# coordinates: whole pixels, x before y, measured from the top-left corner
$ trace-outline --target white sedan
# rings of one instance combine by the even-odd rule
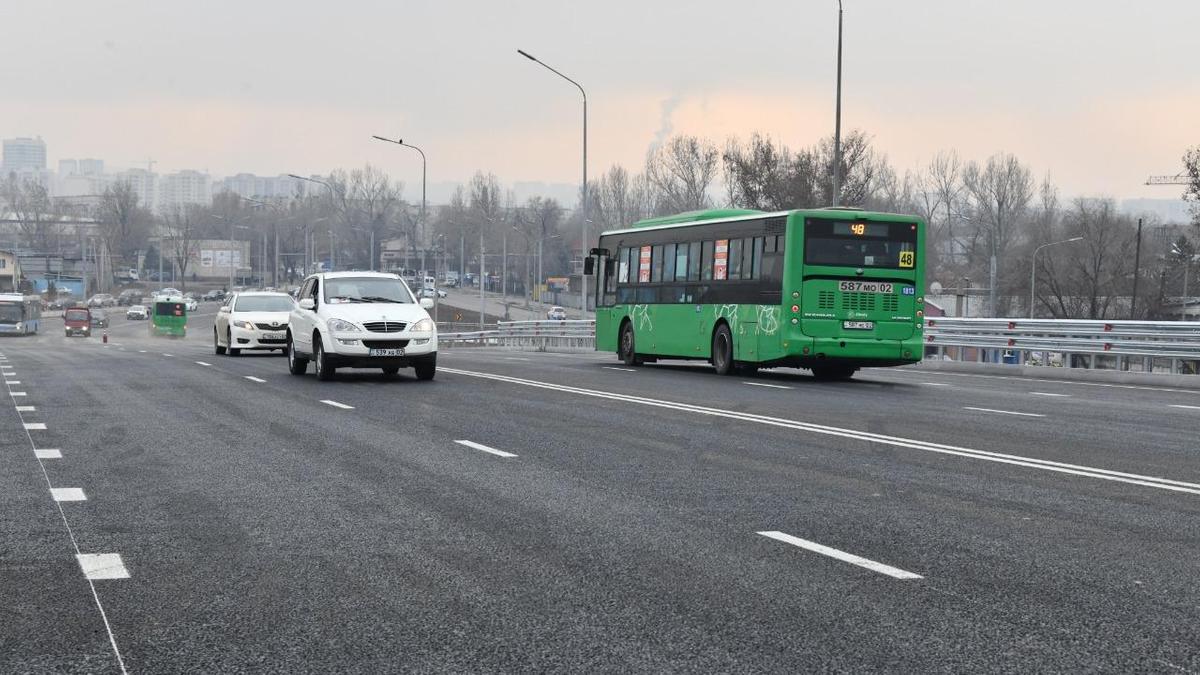
[[[213,331],[214,352],[219,355],[227,353],[231,356],[236,356],[243,350],[285,350],[289,315],[294,305],[293,299],[285,293],[271,292],[243,292],[234,294],[227,298],[218,311]]]

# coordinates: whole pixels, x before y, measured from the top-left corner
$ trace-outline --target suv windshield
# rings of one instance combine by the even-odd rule
[[[292,309],[293,303],[290,297],[284,296],[239,296],[235,302],[234,311],[245,312],[288,312]]]
[[[414,302],[412,295],[399,279],[383,277],[340,277],[324,279],[324,294],[326,302],[334,304],[345,302],[363,302],[398,303],[409,304]]]

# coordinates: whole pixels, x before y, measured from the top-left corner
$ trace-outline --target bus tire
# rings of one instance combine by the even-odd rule
[[[635,335],[632,323],[627,321],[623,325],[621,330],[618,355],[620,360],[624,365],[631,366],[636,366],[641,365],[642,360],[636,353]]]
[[[331,365],[328,357],[323,347],[320,335],[314,334],[314,362],[317,379],[321,381],[331,381],[334,377],[336,371],[335,367]]]
[[[240,355],[241,350],[233,347],[233,342],[231,332],[230,330],[227,334],[227,352],[229,356],[236,356]]]
[[[850,380],[858,368],[847,366],[819,366],[812,368],[812,372],[815,379],[823,381],[827,381]]]
[[[222,355],[226,353],[226,349],[219,344],[218,333],[215,327],[213,333],[213,337],[214,353],[217,355]]]
[[[731,332],[727,324],[721,322],[713,333],[711,362],[717,375],[731,375],[735,373],[735,367],[733,357],[733,341]]]
[[[288,333],[286,351],[288,362],[289,372],[294,375],[300,376],[306,374],[308,363],[308,359],[302,358],[296,353],[290,332]]]

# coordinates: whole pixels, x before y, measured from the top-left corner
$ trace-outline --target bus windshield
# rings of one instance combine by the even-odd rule
[[[7,303],[0,303],[0,323],[16,323],[22,321],[24,313],[21,304]]]
[[[916,224],[908,223],[886,222],[863,222],[843,220],[808,219],[804,229],[805,264],[812,265],[864,268],[884,268],[913,269],[915,265],[915,251],[917,240]]]

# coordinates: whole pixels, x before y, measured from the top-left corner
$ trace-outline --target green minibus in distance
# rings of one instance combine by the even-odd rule
[[[603,232],[585,263],[585,273],[595,274],[596,350],[615,352],[627,366],[660,359],[708,360],[718,373],[752,372],[759,368],[790,367],[810,369],[818,379],[847,379],[862,367],[897,366],[922,360],[925,224],[916,217],[843,208],[778,212],[728,209],[693,212],[641,221],[628,228]]]
[[[151,304],[151,315],[149,325],[150,336],[186,337],[187,315],[185,301],[181,296],[156,296]]]

